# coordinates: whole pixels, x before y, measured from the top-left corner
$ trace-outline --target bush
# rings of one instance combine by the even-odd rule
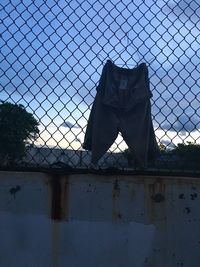
[[[180,157],[180,159],[188,163],[191,163],[196,165],[200,164],[200,145],[195,143],[188,142],[187,144],[178,144],[176,148],[173,152]]]
[[[23,105],[19,105],[15,104],[2,102],[0,105],[0,165],[6,165],[16,163],[16,161],[22,158],[25,152],[25,147],[33,141],[37,139],[39,134],[39,130],[38,128],[39,124],[32,114],[26,111]]]

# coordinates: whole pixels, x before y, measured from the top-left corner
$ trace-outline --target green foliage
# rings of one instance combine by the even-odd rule
[[[166,146],[164,144],[160,143],[159,147],[160,151],[166,151]]]
[[[178,144],[176,148],[175,148],[173,152],[178,155],[181,159],[189,161],[189,162],[200,163],[200,145],[195,143],[189,142],[186,143],[188,144],[181,143],[183,144]]]
[[[30,143],[38,138],[39,131],[38,126],[39,124],[32,114],[26,111],[23,105],[20,105],[9,103],[4,102],[0,104],[0,165],[11,164],[17,160],[22,158],[24,154],[26,145]]]
[[[185,143],[179,143],[176,147],[172,149],[167,149],[166,145],[160,144],[159,148],[160,150],[160,160],[158,157],[158,159],[155,163],[155,164],[151,162],[149,166],[152,167],[157,167],[161,169],[163,168],[165,169],[169,169],[190,170],[200,170],[200,144],[189,142]],[[124,156],[128,161],[129,166],[133,165],[133,153],[128,149],[127,148],[124,152]]]

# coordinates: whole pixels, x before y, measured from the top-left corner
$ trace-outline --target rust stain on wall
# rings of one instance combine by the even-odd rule
[[[112,210],[112,218],[114,221],[119,220],[123,217],[122,216],[119,210],[118,204],[119,206],[120,192],[120,187],[117,179],[116,179],[113,185],[112,196],[113,207]]]
[[[156,203],[159,203],[165,201],[165,184],[160,180],[159,180],[152,184],[149,184],[149,191],[151,199]]]
[[[52,221],[52,267],[57,267],[59,262],[59,258],[60,244],[61,240],[60,239],[60,228],[59,221],[54,221],[56,220]]]
[[[113,192],[112,193],[113,199],[115,199],[119,197],[120,195],[120,189],[119,185],[118,180],[115,180],[113,188]]]
[[[145,197],[147,221],[151,222],[149,223],[154,223],[156,220],[163,221],[166,219],[166,206],[165,208],[166,200],[166,188],[164,181],[163,181],[160,179],[156,179],[154,180],[153,180],[149,183],[145,183]]]
[[[17,185],[16,187],[12,187],[9,191],[10,194],[13,195],[14,199],[15,197],[17,192],[21,190],[21,186]]]
[[[59,220],[59,221],[68,219],[68,214],[69,202],[68,204],[69,198],[69,181],[68,176],[58,174],[54,174],[49,177],[49,183],[50,209],[50,217],[54,220]]]

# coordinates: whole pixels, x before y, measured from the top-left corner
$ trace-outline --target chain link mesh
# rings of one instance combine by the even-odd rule
[[[82,149],[82,145],[89,115],[102,69],[107,59],[111,59],[118,66],[132,68],[141,62],[145,62],[149,68],[150,88],[153,94],[152,102],[152,116],[155,133],[162,153],[159,159],[149,168],[160,169],[185,169],[187,165],[185,161],[181,163],[179,150],[186,150],[190,148],[198,152],[200,122],[200,95],[199,91],[200,79],[200,54],[199,50],[200,38],[199,30],[200,26],[200,6],[198,1],[189,0],[129,1],[87,1],[83,0],[61,1],[49,0],[45,1],[17,0],[4,0],[0,2],[1,33],[0,76],[0,98],[3,103],[7,102],[24,105],[25,110],[32,114],[39,123],[39,137],[26,147],[26,154],[20,163],[29,166],[88,168],[90,160],[90,153]],[[99,167],[113,167],[123,169],[134,168],[134,160],[130,155],[120,133],[115,142],[99,163]],[[190,165],[194,170],[194,159]]]

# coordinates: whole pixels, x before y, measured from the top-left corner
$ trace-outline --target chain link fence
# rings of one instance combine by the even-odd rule
[[[157,161],[149,165],[149,169],[182,170],[198,170],[199,160],[200,99],[199,87],[200,83],[200,31],[200,5],[198,1],[189,0],[129,1],[124,1],[49,0],[45,1],[37,0],[4,0],[0,2],[1,33],[0,76],[0,92],[1,106],[7,103],[20,105],[37,120],[39,132],[35,138],[26,137],[25,152],[23,158],[16,163],[23,166],[66,168],[90,168],[90,152],[83,150],[82,146],[89,116],[102,70],[107,60],[111,59],[117,66],[128,68],[133,68],[142,62],[146,63],[149,72],[150,88],[153,95],[151,99],[152,119],[155,133],[161,153]],[[134,160],[120,133],[115,142],[99,162],[99,168],[135,169]],[[10,136],[10,132],[17,129],[20,124],[16,123],[6,128],[1,125],[0,139],[3,140],[3,135]],[[9,156],[7,161],[1,159],[1,166],[9,163]],[[9,115],[13,112],[7,111],[7,121],[11,121]],[[2,116],[0,111],[0,121],[2,121]]]

